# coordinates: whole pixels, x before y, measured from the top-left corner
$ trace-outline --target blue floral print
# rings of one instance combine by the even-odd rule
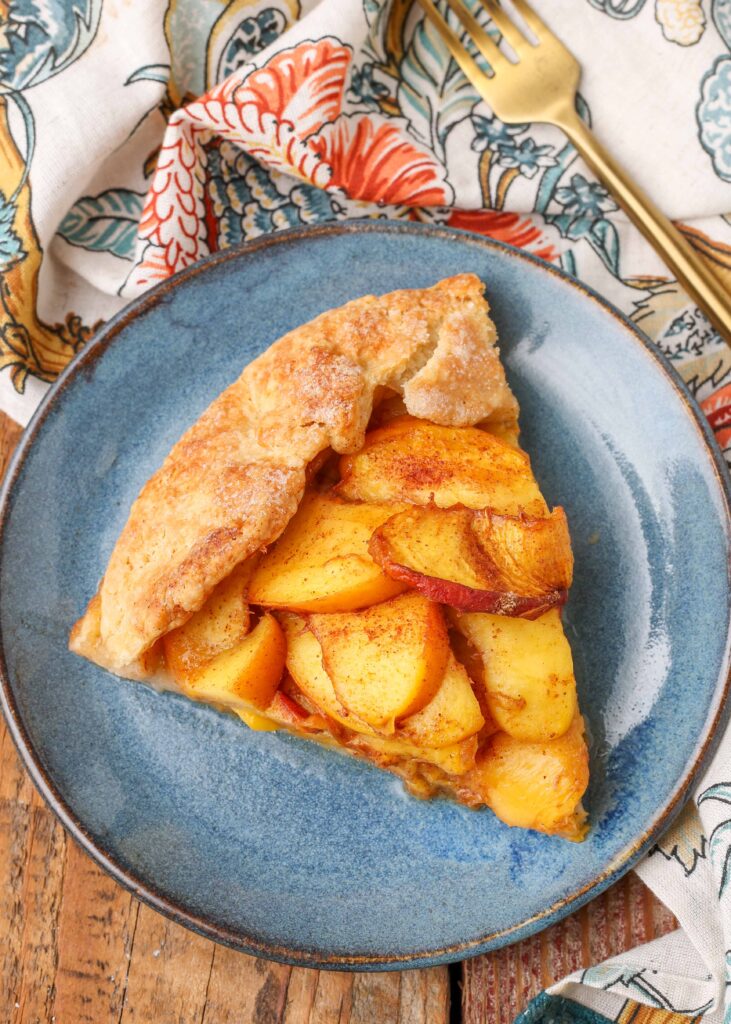
[[[488,149],[495,151],[501,146],[512,145],[514,137],[526,131],[527,125],[506,125],[496,117],[486,117],[474,114],[471,119],[475,134],[471,144],[472,149],[478,152],[482,152]]]
[[[576,173],[571,177],[570,185],[557,188],[554,194],[557,203],[564,208],[564,213],[554,218],[554,222],[560,227],[564,226],[567,233],[570,228],[576,233],[589,228],[606,214],[618,210],[617,205],[604,187],[597,182],[590,182],[583,175]]]
[[[374,78],[374,63],[365,63],[360,69],[356,68],[353,72],[350,87],[347,94],[349,99],[356,103],[360,102],[372,107],[378,107],[379,101],[389,96],[389,89],[387,85]]]
[[[503,168],[518,169],[525,177],[533,178],[540,169],[556,165],[556,159],[553,155],[553,147],[549,145],[537,145],[534,139],[526,138],[519,143],[512,141],[507,144],[498,144],[498,162]]]
[[[719,58],[703,80],[701,88],[701,98],[697,112],[701,143],[712,159],[715,171],[724,181],[731,181],[731,57],[724,56]]]

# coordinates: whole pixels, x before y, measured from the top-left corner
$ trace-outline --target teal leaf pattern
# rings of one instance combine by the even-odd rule
[[[362,104],[367,107],[377,108],[381,100],[389,96],[390,90],[388,85],[378,80],[375,74],[375,65],[371,62],[367,62],[359,69],[354,69],[351,78],[351,82],[347,94],[348,99],[356,104]]]
[[[718,783],[709,787],[700,794],[697,801],[698,805],[707,800],[718,800],[724,803],[731,804],[731,783]]]
[[[25,148],[23,172],[14,192],[9,201],[13,203],[25,185],[29,172],[35,149],[35,140],[36,136],[34,115],[24,95],[20,93],[9,93],[8,100],[13,102],[17,108],[22,119],[25,132]]]
[[[575,1000],[562,997],[542,992],[531,1001],[526,1008],[515,1020],[514,1024],[610,1024],[609,1018]]]
[[[712,7],[712,18],[719,34],[724,41],[727,47],[731,48],[731,0],[713,0]]]
[[[468,117],[478,101],[478,96],[449,53],[430,22],[422,21],[417,27],[400,67],[400,80],[397,97],[401,111],[406,118],[415,137],[433,149],[439,158],[443,160],[446,135],[459,122]]]
[[[4,22],[0,18],[0,26],[3,30],[4,44],[0,49],[0,92],[18,91],[44,81],[57,74],[78,58],[88,47],[96,35],[102,8],[102,0],[45,0],[41,3],[36,0],[10,0]]]
[[[243,18],[230,37],[222,51],[217,70],[217,80],[222,80],[244,64],[262,50],[269,46],[286,30],[287,22],[283,12],[273,7],[267,7],[250,16]]]
[[[124,259],[131,260],[134,254],[138,223],[144,203],[144,195],[124,188],[107,190],[95,197],[83,197],[66,213],[57,233],[70,244],[96,252],[107,252]]]
[[[612,963],[611,961],[587,968],[581,974],[581,982],[602,990],[619,992],[652,1007],[690,1016],[694,1016],[706,1012],[711,1006],[711,1002],[692,1006],[675,1005],[661,988],[655,970],[631,963]]]
[[[0,272],[8,270],[14,264],[24,255],[21,240],[12,228],[15,215],[15,206],[0,191]]]
[[[719,899],[724,895],[731,881],[731,820],[726,820],[717,825],[711,834],[708,846],[710,857],[716,871],[720,871]],[[731,804],[731,783],[722,782],[710,786],[703,791],[698,798],[697,802],[699,806],[709,800],[718,801],[725,804]]]
[[[715,869],[720,871],[720,879],[718,893],[719,899],[723,897],[731,881],[731,820],[720,823],[711,834],[709,845],[710,857]]]
[[[385,28],[387,21],[390,5],[386,0],[364,0],[363,9],[369,31],[368,38],[364,49],[379,61],[386,63],[386,53],[384,44]]]
[[[682,869],[686,878],[690,877],[696,869],[700,861],[705,860],[707,843],[703,828],[696,805],[693,801],[689,801],[674,824],[658,841],[648,856],[659,854],[669,862],[676,862]]]
[[[646,0],[588,0],[592,6],[616,19],[623,20],[631,19],[641,12]]]
[[[717,59],[712,68],[704,77],[701,87],[701,97],[697,109],[697,118],[701,144],[711,157],[716,174],[723,180],[731,182],[731,57],[724,56]]]
[[[572,176],[569,184],[556,189],[552,197],[562,209],[561,213],[551,215],[546,218],[556,226],[563,236],[573,241],[586,240],[597,253],[610,271],[615,275],[619,275],[619,240],[616,228],[606,215],[617,211],[617,205],[603,186],[596,182],[590,181],[578,173]]]
[[[211,147],[208,153],[211,196],[218,225],[218,246],[225,249],[244,240],[287,227],[334,220],[338,212],[335,197],[322,190],[285,175],[274,175],[233,144],[225,142],[219,147]]]
[[[591,245],[600,256],[607,266],[615,275],[619,275],[619,239],[617,230],[614,224],[606,219],[601,219],[594,224],[588,237]]]
[[[170,65],[166,64],[149,64],[141,67],[135,70],[126,80],[125,85],[129,85],[141,81],[151,81],[166,84],[170,78]]]

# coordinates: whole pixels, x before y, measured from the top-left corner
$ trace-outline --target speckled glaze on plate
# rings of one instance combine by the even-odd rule
[[[320,967],[399,968],[454,960],[522,938],[569,913],[625,872],[669,822],[709,752],[728,687],[729,514],[727,473],[699,412],[675,375],[627,320],[571,280],[523,254],[467,233],[371,221],[282,233],[214,257],[157,288],[119,315],[80,355],[51,392],[24,437],[4,488],[0,545],[2,701],[11,732],[38,787],[65,825],[101,865],[153,907],[215,939],[275,959]],[[363,293],[424,286],[461,271],[475,271],[485,280],[509,376],[522,405],[523,438],[546,496],[568,510],[577,570],[567,613],[582,706],[591,730],[592,780],[587,801],[593,827],[581,845],[503,826],[490,812],[409,799],[393,776],[285,735],[255,733],[212,709],[117,679],[66,651],[67,632],[95,587],[134,496],[180,434],[250,359],[288,329]]]

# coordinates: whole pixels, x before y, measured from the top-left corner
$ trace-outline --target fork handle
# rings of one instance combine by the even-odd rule
[[[555,122],[563,129],[577,150],[618,202],[638,229],[655,249],[689,296],[693,298],[726,343],[731,346],[731,297],[721,281],[673,224],[629,177],[599,142],[573,108],[557,117]]]

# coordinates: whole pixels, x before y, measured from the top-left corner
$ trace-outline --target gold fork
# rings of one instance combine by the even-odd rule
[[[655,249],[685,290],[696,302],[727,343],[731,346],[731,298],[722,284],[673,224],[628,176],[598,141],[576,111],[576,97],[581,71],[579,63],[524,0],[512,0],[512,6],[534,38],[530,38],[496,0],[478,0],[514,53],[516,61],[509,59],[461,0],[446,0],[464,31],[490,66],[492,75],[484,73],[458,35],[450,26],[432,0],[418,0],[463,72],[499,119],[508,124],[539,122],[553,124],[562,129],[589,166],[614,196],[640,231]]]

